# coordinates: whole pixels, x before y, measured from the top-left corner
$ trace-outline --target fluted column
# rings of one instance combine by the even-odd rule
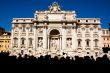
[[[94,47],[94,43],[93,34],[93,28],[90,29],[90,35],[91,33],[90,37],[91,35],[91,49],[92,51]]]
[[[61,36],[60,39],[60,45],[59,43],[60,47],[60,50],[62,50],[62,45],[63,47],[61,40],[62,42]]]
[[[86,44],[85,39],[85,28],[83,26],[82,31],[82,47],[84,51],[85,49]]]
[[[99,35],[99,42],[98,40],[97,44],[100,50],[102,47],[102,36],[101,38],[102,34],[101,25],[98,29]]]
[[[48,50],[50,45],[50,39],[48,35]]]
[[[66,27],[67,26],[63,25],[62,30],[62,50],[65,49],[66,49]]]
[[[43,48],[46,49],[47,49],[47,25],[46,27],[47,23],[44,24],[43,33]]]
[[[33,48],[36,50],[38,46],[37,47],[38,42],[37,29],[37,23],[34,23],[34,29],[33,27],[34,31],[34,44]]]
[[[13,43],[14,39],[13,37],[14,33],[13,30],[14,32],[14,24],[12,24],[12,28],[11,35],[11,44],[10,49],[13,49],[13,44],[14,42]]]
[[[18,47],[20,50],[21,46],[20,48],[21,44],[21,30],[22,26],[20,24],[19,28],[19,32],[18,41]]]
[[[29,37],[28,39],[29,34],[28,36],[29,32],[28,29],[29,31],[29,26],[27,26],[26,29],[26,49],[28,49],[28,44],[29,46],[28,42],[29,44]]]
[[[76,49],[77,47],[77,38],[76,27],[76,23],[73,24],[72,33],[72,49]]]

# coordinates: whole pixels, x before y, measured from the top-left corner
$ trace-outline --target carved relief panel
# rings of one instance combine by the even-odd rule
[[[72,31],[71,27],[70,27],[66,29],[67,35],[71,35],[71,31]]]
[[[39,35],[43,35],[43,28],[38,28],[37,31],[38,36]]]
[[[40,37],[38,39],[38,47],[43,47],[43,39],[44,38]]]

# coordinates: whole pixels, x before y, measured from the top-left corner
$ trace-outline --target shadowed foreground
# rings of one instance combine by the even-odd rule
[[[68,56],[66,59],[62,57],[63,58],[58,59],[58,57],[52,58],[48,55],[44,57],[42,55],[40,58],[36,58],[32,56],[28,57],[26,54],[24,58],[21,57],[17,58],[15,57],[17,56],[9,56],[9,53],[0,53],[0,64],[110,64],[110,62],[106,55],[105,54],[102,58],[98,57],[96,60],[96,61],[91,57],[85,56],[87,57],[81,58],[80,58],[77,56],[75,56],[75,59],[70,59]]]

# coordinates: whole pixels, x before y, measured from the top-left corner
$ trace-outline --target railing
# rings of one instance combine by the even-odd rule
[[[91,47],[90,46],[86,46],[85,48],[86,50],[90,50]]]
[[[32,44],[31,46],[30,44],[28,48],[33,48]]]
[[[99,46],[94,46],[94,50],[99,50]]]
[[[77,50],[82,50],[82,46],[78,46]]]
[[[18,48],[18,45],[16,44],[14,44],[13,48]]]
[[[26,35],[26,32],[22,32],[21,35],[24,36]]]
[[[20,47],[22,48],[26,48],[25,45],[21,45]]]

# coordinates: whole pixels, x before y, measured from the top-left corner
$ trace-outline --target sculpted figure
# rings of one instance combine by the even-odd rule
[[[42,41],[43,40],[39,39],[39,47],[42,47]]]
[[[70,39],[68,39],[67,43],[67,47],[70,48],[71,48],[72,43]]]

